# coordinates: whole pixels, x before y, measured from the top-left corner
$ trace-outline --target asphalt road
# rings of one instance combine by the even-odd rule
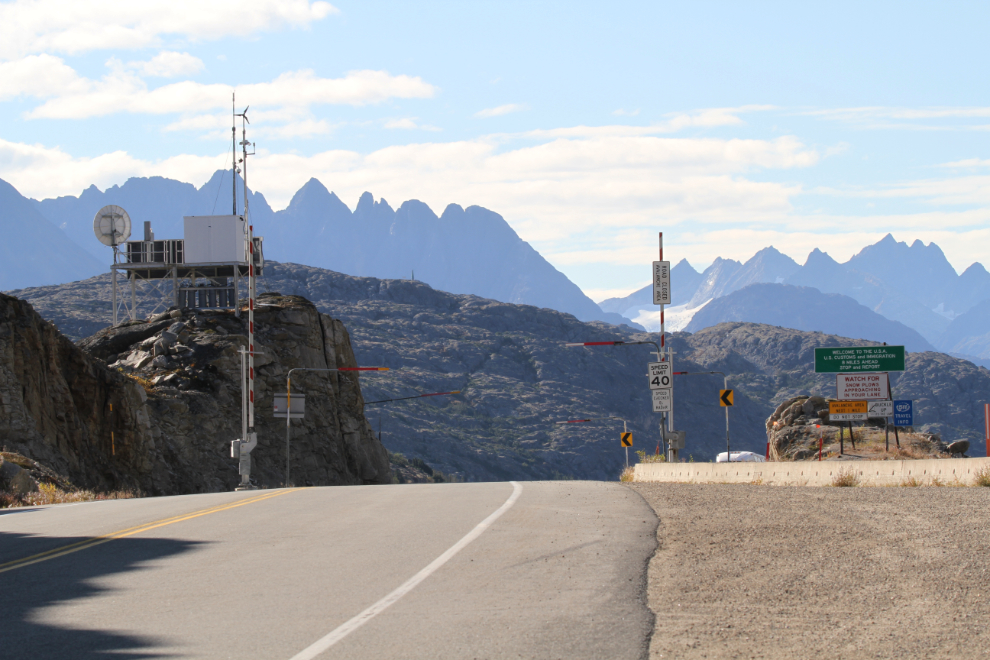
[[[646,602],[646,566],[656,547],[657,518],[639,494],[614,482],[528,482],[321,488],[262,491],[101,502],[0,511],[0,657],[61,658],[637,658],[646,657],[654,621]]]

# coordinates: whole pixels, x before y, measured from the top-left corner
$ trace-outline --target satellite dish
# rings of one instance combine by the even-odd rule
[[[128,214],[122,207],[114,205],[108,205],[99,210],[96,214],[94,220],[94,233],[100,242],[105,245],[115,247],[128,239],[131,233],[131,221]]]

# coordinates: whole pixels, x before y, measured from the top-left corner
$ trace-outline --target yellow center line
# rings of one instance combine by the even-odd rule
[[[264,494],[237,501],[167,518],[120,530],[104,535],[83,540],[20,559],[11,561],[0,565],[0,573],[2,573],[59,557],[93,547],[117,539],[123,538],[154,529],[191,519],[265,500],[296,491],[301,489],[287,489]]]

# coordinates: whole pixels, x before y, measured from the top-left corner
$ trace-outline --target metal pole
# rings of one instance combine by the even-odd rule
[[[242,419],[241,442],[246,443],[247,439],[248,420],[247,409],[248,409],[247,402],[246,369],[246,350],[243,346],[240,349],[241,361]]]
[[[731,463],[730,437],[729,428],[729,407],[725,405],[726,431],[727,459]],[[727,376],[723,375],[724,390],[728,390],[727,381]]]
[[[179,306],[179,289],[177,271],[177,266],[173,265],[171,269],[172,273],[173,291],[173,303],[178,310]]]
[[[136,320],[136,274],[132,271],[130,274],[130,291],[131,307],[129,315],[130,320]]]
[[[628,447],[625,447],[625,451],[626,467],[628,470],[629,464]],[[627,425],[625,420],[623,420],[623,423],[624,433],[627,432]]]
[[[665,417],[667,424],[667,430],[672,432],[674,430],[673,399],[673,387],[671,382],[671,410]],[[668,346],[667,348],[667,360],[670,364],[670,371],[673,375],[672,352]],[[678,455],[679,449],[673,449],[673,459],[675,463],[678,459]]]
[[[113,309],[112,318],[114,327],[118,324],[118,294],[117,271],[115,264],[111,269],[112,279],[112,301]]]
[[[233,208],[232,215],[237,215],[236,210],[236,178],[237,170],[236,147],[236,118],[235,93],[232,91],[232,113],[234,116],[232,124],[232,188]]]
[[[290,487],[290,433],[291,411],[291,369],[287,377],[287,393],[286,416],[286,467],[285,488]]]
[[[665,305],[661,303],[660,307],[661,317],[660,332],[661,336],[658,351],[658,360],[662,362],[665,361],[664,346],[665,348]],[[667,430],[672,430],[673,427],[671,417],[667,412],[661,415],[661,437],[665,437]],[[663,261],[663,241],[662,232],[659,232],[658,243],[659,241],[659,261]],[[672,462],[676,462],[676,450],[672,449],[668,449],[668,460]]]

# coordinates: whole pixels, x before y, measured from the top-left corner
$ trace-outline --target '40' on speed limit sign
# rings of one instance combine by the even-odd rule
[[[668,389],[672,388],[672,383],[671,362],[655,362],[649,364],[649,381],[651,390],[662,389]]]

